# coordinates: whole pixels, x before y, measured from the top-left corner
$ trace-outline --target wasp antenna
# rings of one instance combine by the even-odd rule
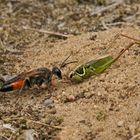
[[[76,59],[75,61],[71,61],[63,64],[61,67],[62,68],[69,64],[73,63],[77,63],[78,61]]]
[[[60,69],[65,67],[65,66],[69,64],[79,62],[75,60],[76,61],[71,61],[66,63],[66,62],[70,57],[72,55],[76,54],[80,52],[80,48],[79,50],[75,52],[71,51],[70,55],[67,57],[66,58],[61,64],[60,67]]]
[[[72,54],[72,51],[68,57],[66,57],[66,58],[60,65],[60,69],[66,66],[67,65],[66,61],[69,59]]]

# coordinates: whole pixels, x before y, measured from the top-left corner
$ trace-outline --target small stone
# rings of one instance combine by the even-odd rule
[[[98,107],[100,106],[94,105],[92,106],[96,109],[100,108]]]
[[[118,122],[117,125],[118,127],[122,127],[124,125],[124,121],[122,120]]]
[[[101,92],[98,92],[97,95],[100,96],[102,95]]]
[[[53,108],[49,110],[48,109],[48,113],[52,114],[56,114],[56,110],[57,109]]]
[[[28,129],[30,130],[25,130],[21,133],[22,134],[18,136],[17,139],[18,140],[35,140],[35,137],[38,137],[37,132],[33,129]]]
[[[97,35],[95,34],[89,37],[91,38],[88,39],[92,40],[95,40],[97,37]]]
[[[86,120],[81,120],[78,122],[85,124],[86,122]]]
[[[82,92],[76,95],[76,99],[84,98],[85,97],[84,92]]]
[[[76,100],[75,96],[74,95],[70,95],[66,97],[67,101],[68,102],[72,102]]]
[[[87,92],[83,95],[85,95],[85,98],[89,99],[90,98],[95,94],[92,92]]]
[[[65,95],[67,93],[64,91],[62,91],[62,95]]]
[[[135,132],[136,130],[136,126],[135,125],[131,125],[128,127],[130,132],[132,136],[136,134]]]
[[[54,101],[50,99],[46,99],[44,102],[44,104],[47,108],[48,107],[54,103]]]

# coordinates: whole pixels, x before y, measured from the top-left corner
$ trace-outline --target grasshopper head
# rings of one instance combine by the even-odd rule
[[[71,72],[69,76],[69,78],[70,78],[72,82],[78,83],[82,82],[83,79],[82,78],[79,74],[75,72]]]
[[[53,67],[52,72],[53,74],[57,76],[61,79],[62,79],[62,77],[61,70],[57,67]]]

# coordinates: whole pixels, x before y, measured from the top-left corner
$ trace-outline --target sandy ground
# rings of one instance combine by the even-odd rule
[[[140,72],[140,49],[137,44],[123,55],[123,56],[101,75],[92,77],[79,84],[72,83],[64,76],[68,75],[78,65],[93,59],[106,49],[117,33],[124,33],[132,37],[140,38],[140,30],[135,27],[127,27],[125,28],[115,28],[106,31],[94,32],[68,38],[67,40],[61,40],[43,43],[47,37],[44,36],[39,38],[35,44],[26,48],[21,61],[15,65],[13,69],[15,69],[17,73],[40,67],[47,67],[51,69],[54,65],[59,65],[72,51],[73,54],[68,61],[78,60],[78,62],[65,67],[62,71],[64,79],[60,81],[58,79],[55,87],[50,93],[46,90],[38,90],[32,89],[19,95],[17,92],[10,94],[6,93],[0,95],[1,123],[12,123],[18,129],[23,122],[21,121],[13,121],[13,118],[21,118],[25,121],[30,119],[44,123],[50,121],[52,125],[58,125],[62,127],[62,130],[51,132],[51,139],[68,140],[94,140],[92,139],[101,140],[129,140],[140,139]],[[108,50],[108,54],[115,56],[119,53],[119,51],[134,41],[123,37],[121,37],[113,43],[112,47]],[[49,139],[48,132],[44,133],[44,126],[40,128],[39,126],[27,123],[27,130],[32,128],[38,132],[38,139]],[[53,107],[49,108],[44,105],[44,100],[49,99],[54,101]],[[72,96],[76,100],[67,100]],[[20,133],[18,133],[16,137],[19,137]],[[10,137],[15,139],[15,135]],[[51,118],[51,121],[48,119]]]
[[[91,77],[78,84],[72,83],[67,77],[77,66],[95,58],[105,51],[109,46],[116,34],[123,33],[140,40],[140,2],[135,0],[127,0],[123,1],[111,0],[56,0],[21,0],[0,0],[0,76],[9,76],[18,74],[35,68],[46,67],[50,69],[54,66],[59,66],[65,59],[68,55],[72,54],[68,61],[77,61],[77,63],[70,64],[62,69],[63,79],[55,81],[56,85],[49,91],[46,89],[38,89],[34,87],[20,94],[16,91],[8,93],[0,93],[0,140],[76,140],[135,140],[140,139],[140,81],[140,45],[136,45],[126,52],[123,56],[101,75]],[[121,37],[113,43],[111,48],[106,52],[114,57],[124,48],[133,41],[127,38]],[[66,39],[51,36],[46,33],[38,32],[40,28],[44,31],[50,31],[73,36]],[[33,31],[26,28],[32,28],[38,31]]]

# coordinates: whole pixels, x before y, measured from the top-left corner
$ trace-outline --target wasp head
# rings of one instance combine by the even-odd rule
[[[53,67],[52,72],[53,74],[57,76],[61,79],[62,79],[62,77],[61,70],[57,67]]]

